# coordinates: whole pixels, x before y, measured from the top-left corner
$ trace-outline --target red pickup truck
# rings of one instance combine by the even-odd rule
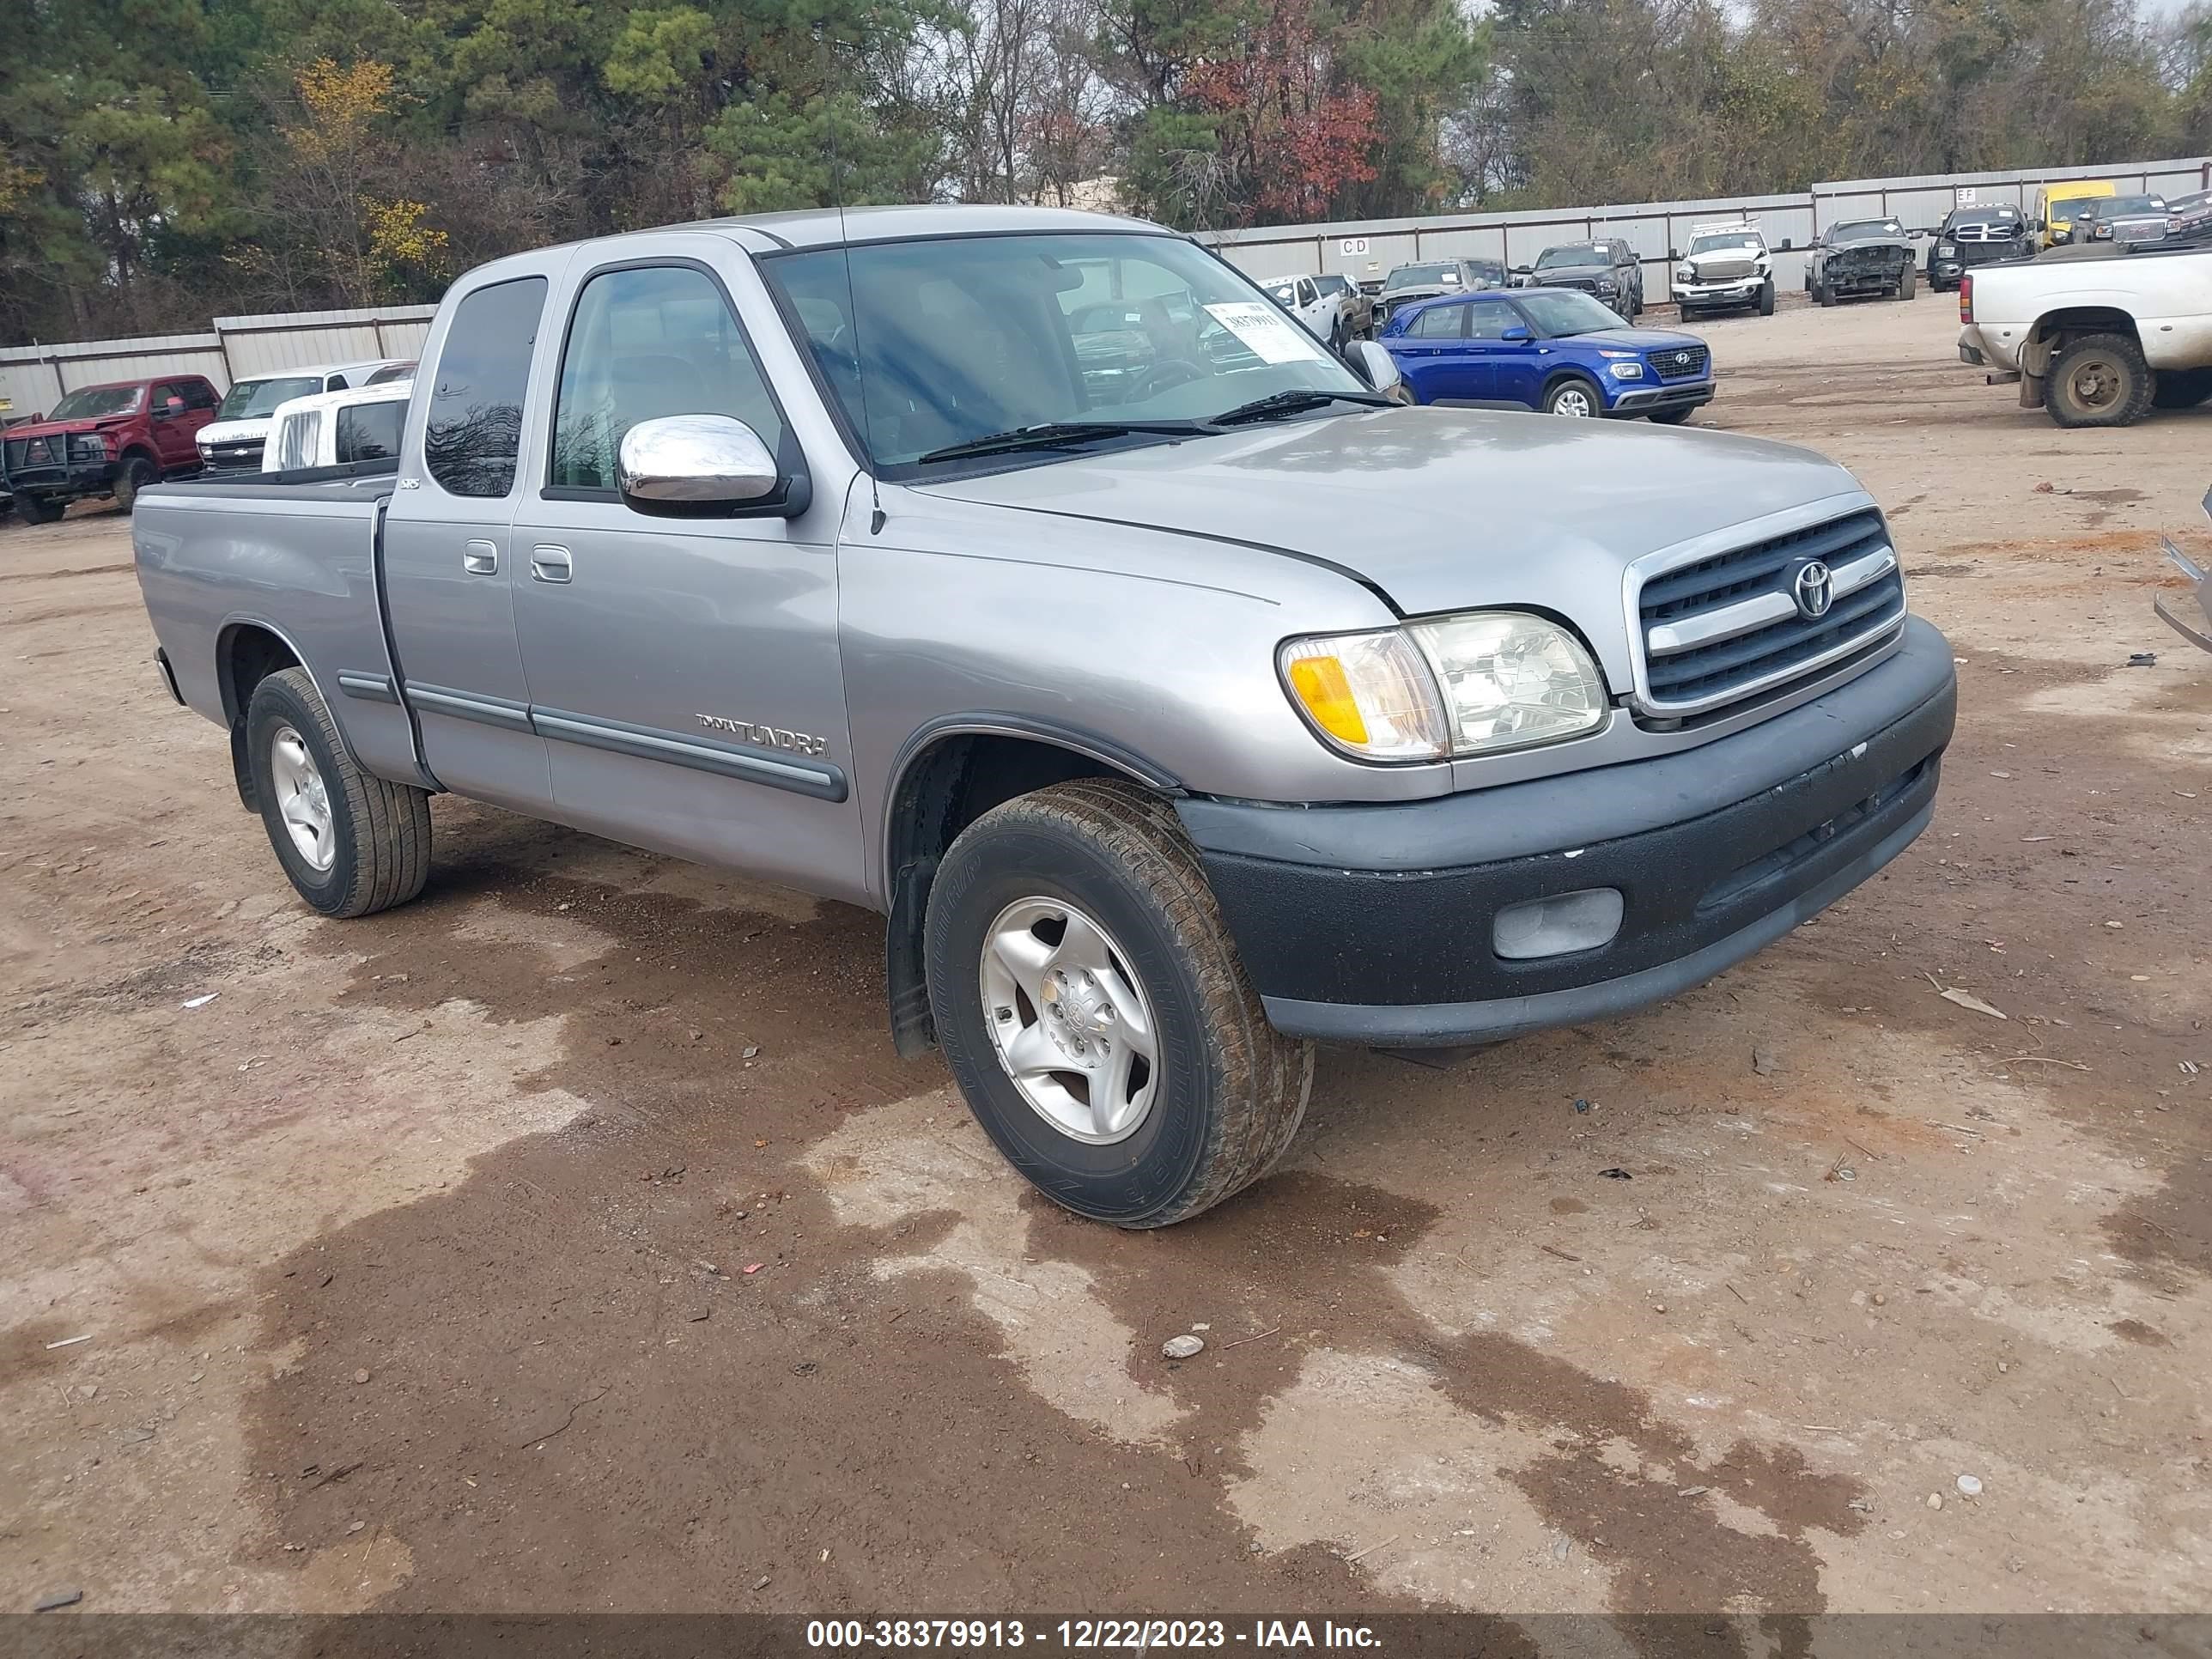
[[[48,523],[79,498],[111,495],[128,513],[140,489],[161,479],[198,471],[202,465],[194,434],[214,418],[221,398],[211,383],[201,375],[175,375],[79,388],[64,395],[44,419],[7,428],[0,450],[15,512],[26,524]]]

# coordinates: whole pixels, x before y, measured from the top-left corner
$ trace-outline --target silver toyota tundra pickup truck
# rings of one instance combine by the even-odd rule
[[[1844,469],[1765,441],[1396,402],[1387,355],[1353,346],[1356,374],[1244,276],[1187,238],[1139,222],[1044,210],[929,207],[766,216],[629,234],[501,259],[457,282],[432,324],[397,460],[147,489],[133,515],[137,562],[164,674],[179,701],[228,728],[239,792],[302,898],[329,916],[359,917],[414,898],[427,881],[434,793],[453,793],[884,913],[891,1035],[903,1053],[939,1045],[979,1121],[1024,1176],[1070,1209],[1128,1227],[1187,1218],[1257,1179],[1291,1143],[1310,1096],[1315,1041],[1438,1051],[1621,1013],[1692,987],[1779,937],[1884,866],[1928,824],[1955,704],[1949,647],[1907,605],[1885,518]]]

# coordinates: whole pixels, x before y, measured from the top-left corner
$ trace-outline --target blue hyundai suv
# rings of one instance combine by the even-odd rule
[[[1419,403],[1522,406],[1551,414],[1583,416],[1647,416],[1664,423],[1680,423],[1715,394],[1710,349],[1704,339],[1688,333],[1632,327],[1587,293],[1565,289],[1531,289],[1453,295],[1410,305],[1392,316],[1378,334]]]

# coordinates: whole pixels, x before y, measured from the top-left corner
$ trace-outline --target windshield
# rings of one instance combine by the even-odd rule
[[[233,385],[218,408],[217,419],[227,421],[271,416],[280,403],[321,392],[320,377],[289,377],[240,381]]]
[[[2081,198],[2062,200],[2052,204],[2050,211],[2050,217],[2068,222],[2078,216],[2090,202],[2100,199],[2096,198]]]
[[[1541,290],[1525,292],[1517,296],[1520,306],[1528,314],[1538,334],[1549,339],[1623,327],[1623,318],[1589,295],[1575,290]]]
[[[1351,287],[1348,280],[1341,276],[1324,275],[1314,278],[1318,292],[1325,296],[1334,296],[1346,292]]]
[[[1828,234],[1832,243],[1901,238],[1904,234],[1901,225],[1895,220],[1853,222],[1834,227]]]
[[[945,464],[920,458],[962,443],[1051,422],[1206,420],[1263,396],[1299,391],[1372,398],[1368,387],[1232,269],[1182,238],[1116,233],[968,236],[854,246],[848,252],[834,247],[764,258],[761,267],[809,348],[850,430],[886,477],[925,477]],[[1039,462],[1065,458],[1066,449],[1030,452]]]
[[[100,418],[131,413],[137,409],[144,388],[136,386],[86,388],[68,393],[56,404],[46,418],[53,421],[62,421]]]
[[[1993,228],[2010,231],[2017,227],[2019,216],[2015,210],[2008,209],[1959,216],[1953,222],[1954,228],[1962,229],[1970,228]]]
[[[1286,307],[1294,307],[1297,303],[1296,283],[1292,280],[1271,283],[1266,285],[1271,295]]]
[[[1455,262],[1403,265],[1393,270],[1385,279],[1382,291],[1389,292],[1408,287],[1455,285],[1461,283],[1461,272]]]
[[[1534,270],[1608,263],[1604,253],[1594,245],[1573,245],[1547,249],[1539,256]]]
[[[2162,213],[2166,210],[2161,198],[2147,195],[2110,198],[2096,209],[2096,216],[2107,217],[2135,214]]]
[[[1689,251],[1692,255],[1722,252],[1758,252],[1762,246],[1757,233],[1731,232],[1698,235],[1692,240]]]

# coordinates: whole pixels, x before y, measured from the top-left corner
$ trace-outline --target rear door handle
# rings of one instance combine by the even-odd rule
[[[473,539],[465,543],[463,561],[465,573],[477,574],[495,574],[498,567],[498,555],[495,544],[489,540]]]
[[[531,570],[533,580],[543,582],[566,584],[572,580],[572,556],[567,548],[550,544],[539,544],[532,548],[531,557]]]

